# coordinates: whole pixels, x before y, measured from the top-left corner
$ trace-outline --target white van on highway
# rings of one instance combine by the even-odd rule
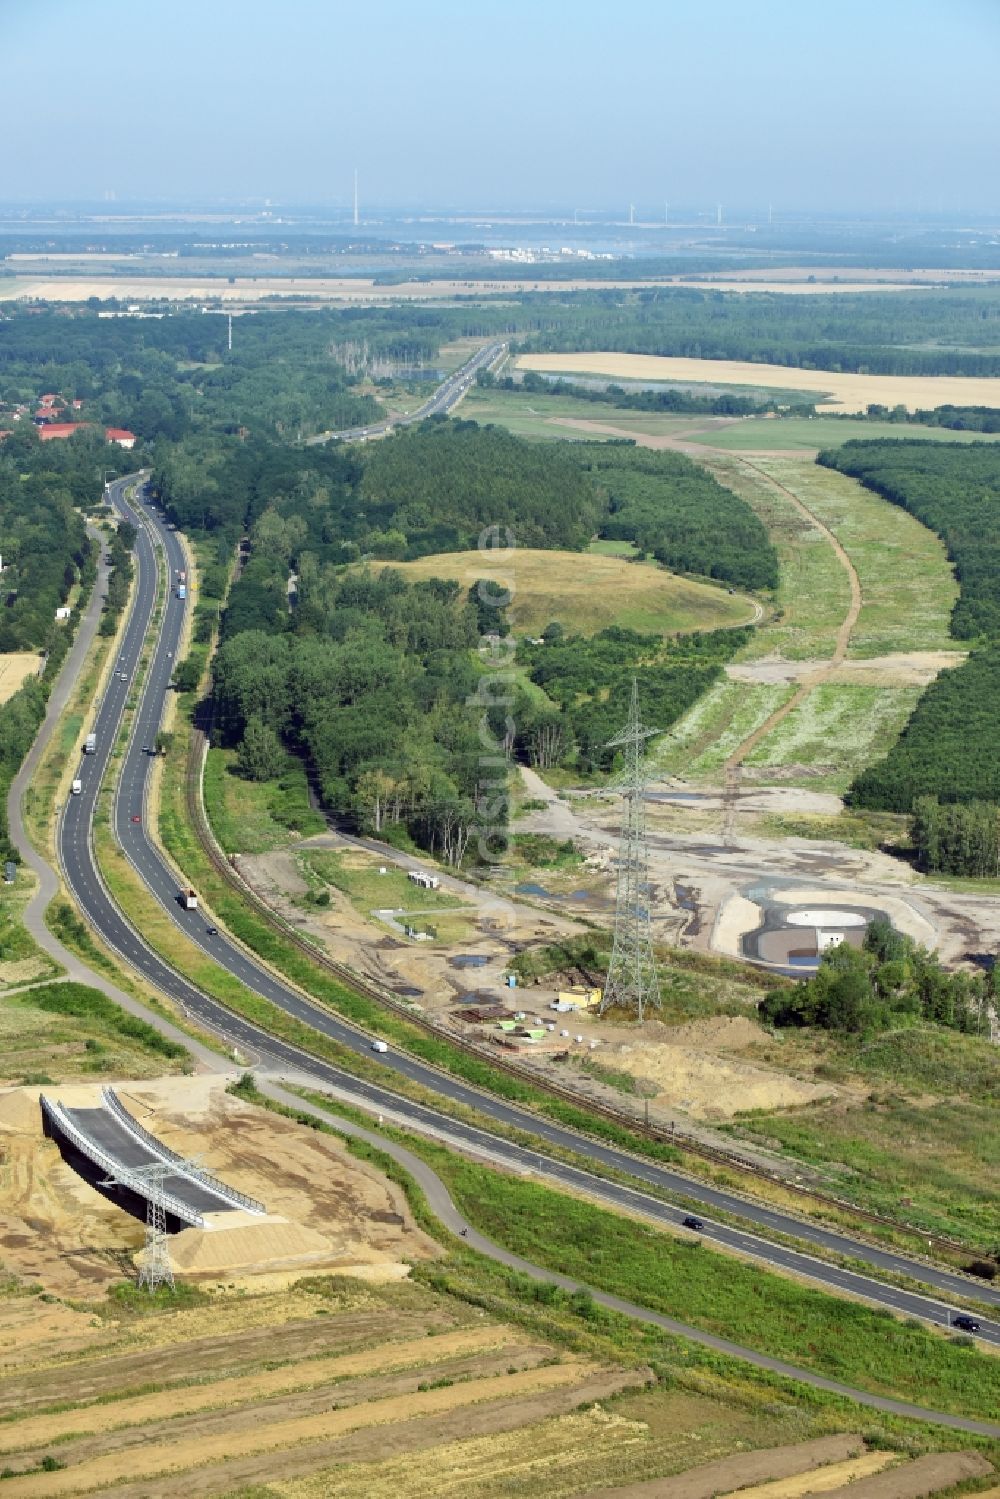
[[[388,1051],[388,1047],[387,1043],[381,1040],[374,1040],[371,1044],[372,1051],[379,1053],[385,1053]]]
[[[76,778],[72,780],[71,791],[73,795],[78,795],[82,793],[82,779]]]

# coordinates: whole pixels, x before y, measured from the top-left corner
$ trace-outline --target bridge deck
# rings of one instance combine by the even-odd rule
[[[132,1134],[114,1115],[104,1108],[67,1108],[65,1112],[80,1133],[99,1146],[123,1168],[132,1169],[162,1163],[164,1158]],[[238,1209],[238,1205],[215,1192],[198,1180],[179,1172],[172,1172],[164,1177],[164,1191],[200,1215]]]
[[[155,1192],[148,1181],[136,1172],[153,1165],[165,1167],[162,1182],[154,1189],[169,1214],[193,1226],[204,1227],[206,1215],[239,1210],[266,1217],[264,1204],[238,1191],[191,1161],[187,1163],[134,1118],[111,1087],[101,1088],[101,1104],[67,1103],[41,1095],[40,1101],[49,1132],[58,1134],[105,1173],[136,1194],[149,1200]]]

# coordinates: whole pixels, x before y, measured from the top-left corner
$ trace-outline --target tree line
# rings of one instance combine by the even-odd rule
[[[354,813],[360,825],[385,837],[407,836],[454,865],[462,862],[480,820],[482,742],[479,713],[470,710],[481,676],[472,649],[478,638],[475,611],[454,582],[432,580],[408,586],[400,574],[386,568],[376,576],[363,570],[342,574],[322,597],[325,633],[315,633],[316,614],[292,622],[283,634],[253,628],[229,635],[217,652],[212,672],[215,721],[223,743],[236,746],[241,772],[257,780],[279,775],[286,749],[304,756],[326,805]]]
[[[765,527],[748,504],[699,465],[680,454],[590,443],[577,451],[590,474],[606,494],[606,516],[601,520],[600,535],[605,538],[627,540],[672,571],[714,578],[751,590],[777,588],[778,558]]]
[[[721,674],[724,664],[750,639],[752,628],[698,632],[666,638],[612,626],[589,638],[565,635],[560,628],[548,628],[541,646],[521,641],[517,660],[527,668],[529,678],[546,696],[520,694],[512,714],[516,728],[514,747],[520,756],[542,772],[560,765],[584,774],[607,773],[614,767],[616,752],[607,746],[628,718],[632,678],[637,679],[644,720],[664,732],[677,721]]]
[[[736,360],[813,369],[874,374],[995,376],[1000,373],[1000,296],[994,288],[888,293],[789,296],[782,294],[658,287],[628,293],[607,291],[550,308],[538,331],[517,338],[516,349],[523,352],[577,352],[603,350],[711,360]]]
[[[847,795],[850,804],[899,812],[915,812],[918,800],[932,798],[941,803],[988,804],[994,809],[1000,801],[1000,745],[995,728],[997,694],[1000,689],[1000,546],[996,526],[1000,513],[1000,454],[995,445],[884,440],[846,443],[842,448],[819,454],[819,462],[854,477],[892,503],[902,507],[943,538],[961,590],[952,613],[950,633],[975,645],[966,662],[943,672],[925,689],[900,737],[887,755],[858,774]],[[942,811],[929,822],[926,813],[915,821],[915,845],[923,868],[958,873],[979,872],[985,811]]]
[[[910,836],[918,867],[926,872],[943,872],[956,875],[983,878],[1000,876],[1000,809],[994,804],[975,801],[968,803],[941,803],[936,796],[914,797],[910,822]]]
[[[949,973],[928,950],[895,929],[887,919],[880,918],[870,923],[860,951],[845,942],[824,952],[815,976],[792,987],[770,991],[758,1007],[762,1018],[776,1027],[813,1026],[833,1032],[865,1036],[895,1027],[928,1022],[969,1033],[990,1035],[990,1016],[996,1009],[996,990],[993,972],[973,975],[962,971]]]

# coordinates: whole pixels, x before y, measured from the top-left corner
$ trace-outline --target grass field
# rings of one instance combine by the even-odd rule
[[[520,390],[488,389],[472,387],[462,403],[460,413],[463,419],[472,419],[484,425],[494,423],[505,427],[522,437],[549,440],[602,440],[599,432],[590,433],[557,424],[560,419],[574,419],[619,428],[627,432],[668,437],[686,433],[695,426],[704,425],[704,417],[663,413],[647,413],[625,410],[563,394],[551,395]]]
[[[903,1322],[886,1313],[819,1290],[710,1249],[698,1237],[678,1236],[526,1178],[517,1178],[462,1157],[437,1144],[386,1125],[386,1134],[425,1159],[444,1181],[463,1216],[490,1239],[538,1264],[723,1336],[880,1393],[927,1401],[932,1393],[938,1408],[992,1416],[1000,1399],[1000,1361],[936,1334],[911,1318]],[[613,1330],[619,1319],[596,1305],[583,1291],[572,1295],[589,1325]],[[360,1144],[355,1148],[368,1158],[384,1161],[380,1153]],[[314,1103],[325,1104],[321,1095],[306,1094]]]
[[[99,1077],[147,1078],[182,1069],[188,1058],[168,1055],[175,1048],[164,1042],[150,1026],[130,1016],[97,991],[78,983],[48,983],[0,998],[0,1081],[5,1085],[45,1081],[58,1082]]]
[[[181,1287],[176,1298],[141,1298],[124,1287],[104,1301],[71,1305],[8,1283],[0,1307],[5,1345],[17,1354],[16,1377],[0,1382],[0,1457],[11,1494],[48,1499],[124,1485],[168,1499],[211,1493],[247,1499],[447,1499],[516,1493],[527,1499],[561,1499],[624,1482],[648,1481],[716,1462],[720,1492],[750,1476],[763,1481],[839,1460],[861,1445],[830,1434],[857,1430],[855,1411],[823,1397],[804,1399],[797,1390],[620,1319],[592,1319],[585,1304],[536,1294],[515,1276],[466,1254],[441,1257],[414,1282],[380,1286],[341,1276],[307,1277],[282,1290]],[[874,1421],[890,1448],[880,1462],[944,1445],[938,1434]],[[60,1363],[59,1402],[53,1401],[52,1359]]]
[[[560,1421],[574,1411],[648,1382],[648,1375],[593,1351],[570,1349],[555,1317],[556,1342],[483,1313],[457,1298],[412,1284],[378,1286],[340,1277],[314,1277],[279,1291],[183,1288],[177,1298],[143,1299],[130,1292],[81,1306],[12,1295],[0,1301],[0,1326],[18,1348],[17,1381],[0,1382],[0,1452],[11,1493],[51,1498],[129,1483],[162,1497],[244,1490],[244,1485],[304,1478],[331,1463],[372,1463],[447,1444],[457,1429],[484,1440],[527,1425],[543,1453],[550,1444],[559,1452]],[[618,1423],[592,1419],[578,1464],[584,1473],[610,1474]],[[724,1402],[704,1400],[703,1420],[715,1418],[720,1452],[732,1450]],[[61,1371],[56,1405],[48,1360],[68,1348],[72,1362]],[[351,1486],[345,1492],[360,1496],[368,1488]],[[761,1412],[760,1430],[774,1427]],[[496,1467],[505,1466],[502,1442]]]
[[[393,865],[382,865],[377,857],[360,850],[355,851],[311,850],[302,854],[301,860],[320,880],[344,893],[358,909],[367,915],[373,910],[388,908],[403,910],[442,911],[458,909],[463,904],[457,897],[440,889],[434,890],[424,889],[409,879],[404,870]],[[380,874],[379,869],[385,867],[385,874]]]
[[[40,948],[23,923],[23,913],[37,886],[37,878],[24,866],[19,865],[14,884],[3,887],[0,896],[0,990],[54,976],[61,971],[58,964]]]
[[[305,770],[300,759],[288,755],[280,780],[261,783],[250,781],[232,773],[235,751],[212,747],[207,756],[204,778],[204,796],[212,827],[225,852],[256,854],[289,844],[300,836],[307,836],[326,830],[325,818],[310,807]]]
[[[709,431],[691,430],[684,435],[692,442],[724,450],[758,451],[799,449],[809,451],[838,446],[850,440],[874,440],[878,439],[956,441],[1000,441],[1000,435],[948,430],[943,427],[849,419],[785,417],[777,419],[758,417],[748,417]]]
[[[905,653],[955,650],[947,629],[957,586],[940,540],[908,515],[900,525],[895,509],[856,483],[829,483],[830,472],[808,459],[755,453],[753,460],[706,452],[705,466],[750,503],[767,526],[779,554],[780,580],[774,615],[763,622],[739,657],[745,662],[776,655],[789,660],[830,661],[850,605],[850,578],[827,537],[798,510],[791,495],[828,527],[843,547],[858,576],[863,602],[846,648],[850,657],[866,661],[897,652],[901,674],[895,682],[832,682],[820,685],[752,751],[747,763],[755,768],[801,766],[800,781],[811,788],[843,792],[855,774],[894,743],[919,695],[919,687],[906,684]],[[793,690],[773,683],[730,683],[718,684],[678,725],[660,753],[665,770],[713,780],[725,759]]]
[[[467,589],[482,577],[494,578],[513,591],[513,601],[508,612],[517,633],[538,634],[554,619],[573,632],[590,635],[612,625],[662,634],[743,625],[754,618],[754,603],[744,595],[730,595],[726,589],[678,577],[653,565],[631,563],[620,556],[592,552],[578,553],[518,549],[508,563],[498,565],[487,552],[472,551],[437,555],[394,565],[410,581],[436,577],[455,578]]]
[[[713,687],[658,745],[654,753],[658,772],[681,776],[693,780],[719,781],[724,763],[730,754],[791,695],[794,688],[788,684],[750,683],[725,679]]]
[[[779,586],[776,599],[776,617],[765,621],[741,655],[742,660],[776,654],[790,660],[824,659],[833,654],[837,632],[851,604],[848,577],[824,537],[766,477],[745,466],[734,456],[706,454],[704,462],[715,477],[749,503],[766,527],[779,555]]]
[[[769,1115],[741,1123],[736,1132],[745,1139],[776,1141],[789,1156],[822,1168],[833,1192],[875,1212],[896,1213],[901,1197],[909,1199],[908,1218],[926,1231],[955,1236],[986,1251],[1000,1244],[1000,1203],[993,1185],[1000,1167],[1000,1129],[996,1100],[959,1097],[931,1101],[907,1098],[892,1088],[855,1108],[819,1106],[784,1115]]]
[[[797,779],[812,789],[843,794],[858,771],[885,752],[901,732],[923,689],[917,685],[896,687],[834,682],[818,684],[799,706],[792,710],[747,757],[746,766],[802,767],[805,773]]]
[[[787,1032],[779,1043],[765,1036],[746,1056],[849,1087],[851,1095],[835,1104],[821,1102],[793,1111],[747,1115],[727,1127],[731,1133],[764,1142],[818,1169],[836,1196],[994,1254],[1000,1242],[1000,1207],[994,1185],[1000,1162],[1000,1050],[987,1040],[932,1026],[914,1026],[869,1039]]]
[[[910,410],[929,409],[945,404],[1000,406],[1000,378],[942,376],[863,375],[741,361],[667,357],[607,352],[520,355],[517,367],[552,374],[584,374],[619,379],[711,384],[726,386],[792,390],[809,393],[809,398],[847,413],[865,410],[868,405],[905,406]]]
[[[951,610],[959,591],[942,542],[922,524],[855,481],[803,458],[758,457],[753,461],[767,475],[793,492],[837,537],[857,571],[863,595],[862,609],[849,643],[849,655],[866,659],[893,651],[953,649],[956,645],[948,630]]]

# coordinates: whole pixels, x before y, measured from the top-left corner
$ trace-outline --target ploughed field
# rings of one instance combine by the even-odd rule
[[[369,1286],[357,1280],[318,1277],[249,1295],[221,1285],[211,1293],[156,1303],[130,1293],[109,1304],[70,1304],[28,1293],[0,1300],[0,1456],[6,1494],[44,1499],[93,1493],[178,1499],[217,1495],[310,1499],[440,1499],[517,1492],[531,1499],[602,1493],[669,1475],[684,1475],[684,1495],[728,1494],[749,1485],[781,1480],[784,1499],[854,1483],[864,1499],[867,1481],[881,1474],[885,1499],[933,1493],[961,1479],[990,1475],[990,1462],[975,1451],[909,1452],[868,1447],[840,1415],[727,1384],[706,1370],[653,1386],[648,1368],[617,1362],[571,1337],[547,1337],[532,1325],[517,1325],[456,1297],[414,1284]]]

